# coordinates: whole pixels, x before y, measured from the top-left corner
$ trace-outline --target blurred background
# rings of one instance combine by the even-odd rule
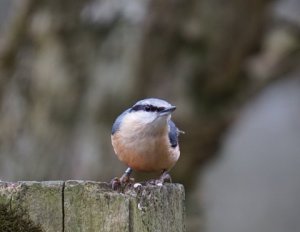
[[[49,180],[84,179],[102,181],[110,181],[113,177],[121,175],[125,167],[114,155],[110,140],[111,126],[117,115],[141,98],[156,97],[165,99],[178,107],[172,117],[179,128],[187,133],[180,137],[181,158],[171,172],[174,182],[184,183],[186,190],[187,232],[226,232],[254,231],[269,232],[300,232],[300,13],[300,0],[269,1],[265,0],[242,1],[238,0],[168,0],[164,1],[154,0],[0,0],[0,179],[7,181],[28,180]]]

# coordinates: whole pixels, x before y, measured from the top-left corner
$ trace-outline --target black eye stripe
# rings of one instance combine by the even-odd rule
[[[145,105],[147,106],[144,106],[144,110],[148,112],[151,111],[153,111],[153,107],[149,105]]]
[[[132,107],[130,111],[130,112],[135,111],[140,111],[155,112],[159,112],[164,110],[166,108],[162,107],[158,107],[151,105],[136,105]]]
[[[144,106],[142,105],[135,105],[135,107],[134,105],[130,111],[138,111],[143,110]]]

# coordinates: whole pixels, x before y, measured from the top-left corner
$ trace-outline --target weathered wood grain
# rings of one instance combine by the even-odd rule
[[[28,182],[6,183],[6,185],[3,181],[0,185],[0,202],[9,203],[9,207],[14,210],[24,210],[24,217],[28,216],[36,225],[40,225],[45,232],[62,231],[63,229],[62,199],[63,181],[46,181],[44,182]]]
[[[163,232],[180,232],[185,231],[184,218],[184,189],[182,185],[178,184],[168,184],[161,186],[140,186],[136,188],[128,188],[122,193],[113,191],[107,183],[94,182],[90,181],[74,181],[26,182],[9,183],[0,181],[0,204],[5,205],[12,210],[16,209],[20,209],[24,210],[24,216],[28,217],[34,224],[40,225],[43,231],[82,232],[107,232],[111,231],[116,232],[144,232],[148,231]]]
[[[129,194],[133,197],[131,199],[130,211],[132,219],[131,220],[131,225],[132,231],[136,232],[153,231],[166,232],[164,231],[180,232],[185,231],[184,218],[184,189],[182,185],[176,184],[169,185],[168,184],[160,187],[156,186],[152,186],[142,187],[137,191],[133,191]]]

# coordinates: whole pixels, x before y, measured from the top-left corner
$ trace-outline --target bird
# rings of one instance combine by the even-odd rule
[[[178,137],[181,131],[177,128],[175,124],[171,119],[171,114],[175,111],[176,107],[164,100],[156,98],[148,98],[139,101],[119,115],[113,123],[111,137],[112,145],[115,153],[119,160],[126,164],[128,167],[121,178],[113,178],[112,183],[113,187],[128,183],[133,178],[130,178],[132,171],[145,172],[161,172],[161,177],[154,183],[162,184],[167,181],[171,182],[171,178],[168,172],[176,163],[180,156]]]

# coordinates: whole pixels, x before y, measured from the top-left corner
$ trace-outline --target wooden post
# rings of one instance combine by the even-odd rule
[[[182,185],[178,184],[166,184],[162,186],[140,186],[137,188],[130,188],[123,193],[119,193],[111,190],[110,186],[106,183],[93,182],[89,181],[51,181],[47,182],[20,182],[14,183],[0,182],[0,205],[7,207],[11,210],[23,209],[23,215],[27,216],[35,225],[39,225],[43,231],[74,232],[80,231],[97,232],[106,232],[110,231],[115,232],[142,232],[147,231],[164,232],[168,231],[173,232],[181,232],[185,231],[184,218],[184,189]],[[0,215],[0,223],[6,218]]]

